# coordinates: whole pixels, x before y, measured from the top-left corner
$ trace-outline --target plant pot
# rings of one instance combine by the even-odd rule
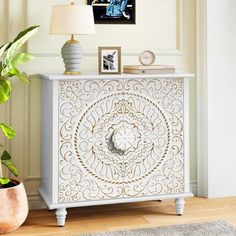
[[[0,234],[8,233],[9,232],[13,231],[23,224],[28,214],[28,202],[26,192],[23,183],[15,180],[11,180],[17,184],[16,186],[7,188],[0,189],[0,200],[1,198],[0,205]]]

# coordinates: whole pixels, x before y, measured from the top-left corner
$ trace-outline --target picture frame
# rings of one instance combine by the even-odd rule
[[[98,62],[99,68],[99,74],[121,74],[121,47],[99,47],[98,50],[98,56],[99,64]]]
[[[135,0],[87,0],[87,4],[93,6],[94,18],[95,24],[135,24],[136,22],[136,17]]]

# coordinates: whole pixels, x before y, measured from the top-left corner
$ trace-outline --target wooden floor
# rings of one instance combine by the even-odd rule
[[[89,207],[69,209],[65,227],[57,227],[55,219],[54,211],[42,210],[32,210],[23,226],[14,232],[10,234],[11,236],[18,235],[27,236],[25,235],[36,236],[46,235],[61,236],[75,236],[81,233],[100,231],[111,231],[123,229],[128,229],[161,226],[198,222],[211,221],[219,219],[223,219],[232,224],[236,225],[236,198],[213,199],[211,200],[200,198],[190,198],[186,200],[185,211],[184,216],[176,216],[173,200],[166,200],[162,202],[153,201],[147,202],[123,204],[104,206]]]

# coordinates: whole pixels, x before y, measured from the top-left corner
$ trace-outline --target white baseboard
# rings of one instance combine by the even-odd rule
[[[29,208],[32,209],[43,209],[47,208],[46,204],[44,202],[39,193],[29,193],[28,196]],[[194,194],[195,197],[197,194],[197,181],[193,180],[195,181],[190,181],[190,192]]]
[[[197,181],[196,180],[192,180],[191,182],[190,180],[190,192],[194,194],[194,196],[197,196]]]
[[[44,202],[39,193],[31,193],[27,194],[28,197],[29,209],[42,209],[47,208],[46,204]]]

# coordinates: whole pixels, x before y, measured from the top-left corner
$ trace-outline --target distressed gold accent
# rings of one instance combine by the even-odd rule
[[[79,41],[74,38],[74,34],[71,34],[71,36],[70,40],[66,41],[65,44],[79,44]]]
[[[78,40],[74,40],[73,38],[73,40],[71,39],[67,41],[66,40],[66,44],[79,44],[79,41]]]
[[[74,72],[66,71],[65,70],[64,75],[80,75],[82,73],[80,72]]]
[[[184,154],[183,143],[184,137],[183,126],[184,122],[183,113],[184,96],[183,91],[183,79],[127,79],[123,80],[64,80],[59,82],[59,163],[59,202],[74,202],[90,200],[99,200],[128,197],[149,196],[160,194],[180,193],[184,191]],[[116,129],[123,125],[137,128],[139,138],[138,145],[125,150],[118,149],[111,140]]]

